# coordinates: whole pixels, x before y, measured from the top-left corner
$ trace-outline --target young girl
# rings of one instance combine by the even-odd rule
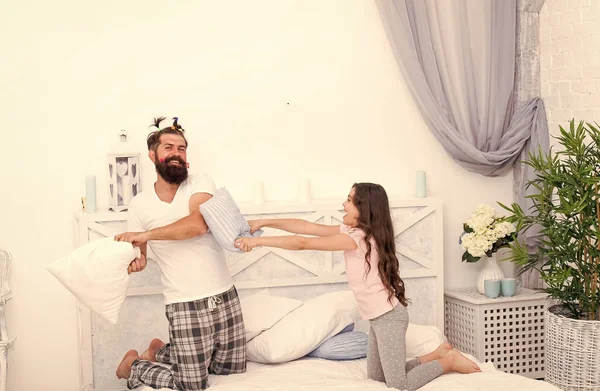
[[[276,247],[292,250],[344,251],[345,264],[348,283],[354,294],[362,317],[370,322],[367,362],[368,378],[385,383],[389,387],[405,390],[415,390],[446,372],[472,373],[480,371],[479,367],[447,343],[440,345],[435,351],[406,363],[405,337],[409,321],[404,283],[399,275],[399,262],[396,255],[393,227],[387,194],[381,185],[367,183],[358,183],[353,185],[347,199],[343,204],[345,213],[342,226],[331,226],[312,223],[298,219],[274,219],[249,221],[252,231],[265,227],[280,229],[293,233],[316,236],[312,238],[298,236],[239,238],[234,244],[245,252],[259,246]]]

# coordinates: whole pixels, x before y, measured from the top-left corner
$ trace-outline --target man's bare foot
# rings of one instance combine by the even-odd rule
[[[445,356],[449,351],[453,350],[453,348],[451,344],[447,342],[444,342],[446,343],[442,343],[436,350],[436,354],[437,353],[439,358],[441,358]]]
[[[146,351],[145,351],[140,355],[140,359],[152,362],[157,362],[156,356],[157,352],[166,344],[158,338],[154,338],[151,342],[149,346]]]
[[[463,374],[467,374],[481,371],[477,364],[470,360],[455,349],[450,350],[446,356],[452,360],[451,366],[451,370]]]
[[[135,350],[129,350],[125,355],[123,359],[119,365],[116,371],[117,378],[122,379],[128,379],[130,375],[131,371],[131,367],[134,360],[138,358],[138,352]]]

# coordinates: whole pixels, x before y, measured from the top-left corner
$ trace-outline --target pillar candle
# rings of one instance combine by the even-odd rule
[[[302,203],[309,203],[311,199],[310,194],[310,180],[305,178],[304,178],[299,181],[298,190],[298,200]]]
[[[264,187],[263,182],[259,181],[253,183],[253,200],[254,204],[258,205],[262,205],[264,202]]]
[[[86,176],[86,211],[90,213],[96,213],[96,177],[92,175],[88,175],[90,176]]]
[[[427,196],[426,178],[426,174],[425,171],[417,171],[416,176],[416,197],[423,198]]]

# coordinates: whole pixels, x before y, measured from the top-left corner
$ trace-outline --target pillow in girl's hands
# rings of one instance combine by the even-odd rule
[[[347,326],[361,318],[356,301],[351,291],[343,291],[324,294],[307,301],[300,307],[285,316],[270,328],[257,336],[247,344],[247,356],[249,361],[264,363],[280,363],[290,361],[305,356],[331,337],[337,334]]]
[[[200,210],[206,223],[217,242],[225,249],[232,252],[243,252],[234,246],[234,241],[240,237],[256,237],[262,235],[263,231],[259,230],[250,235],[250,227],[246,219],[244,218],[235,202],[228,191],[224,188],[220,188],[215,193],[212,198],[200,205]]]
[[[120,309],[125,299],[130,277],[127,271],[128,266],[135,258],[140,256],[139,248],[133,247],[131,243],[114,241],[114,238],[104,238],[89,242],[71,252],[70,254],[54,262],[48,267],[48,271],[52,274],[81,302],[89,308],[113,324],[117,322]]]

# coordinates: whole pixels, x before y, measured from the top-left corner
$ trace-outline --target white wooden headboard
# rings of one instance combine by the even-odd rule
[[[131,348],[143,351],[151,339],[157,337],[169,340],[158,267],[150,252],[148,265],[144,272],[132,274],[128,296],[123,305],[118,323],[113,326],[78,304],[80,377],[80,390],[125,390],[124,382],[117,380],[114,372],[124,353]],[[405,282],[407,296],[412,302],[409,310],[411,323],[435,325],[442,330],[444,325],[443,296],[443,247],[442,204],[437,198],[392,199],[390,203],[393,218],[401,276]],[[261,247],[249,253],[226,253],[229,268],[241,298],[267,287],[273,294],[305,300],[323,293],[348,289],[344,272],[343,256],[341,252],[291,251]],[[340,201],[316,200],[308,204],[268,203],[261,205],[240,205],[241,212],[250,219],[265,217],[285,217],[300,218],[325,224],[340,224],[343,214]],[[75,213],[76,246],[101,237],[110,237],[125,230],[127,212],[108,212],[92,213]],[[267,228],[264,235],[280,235],[285,233]]]

